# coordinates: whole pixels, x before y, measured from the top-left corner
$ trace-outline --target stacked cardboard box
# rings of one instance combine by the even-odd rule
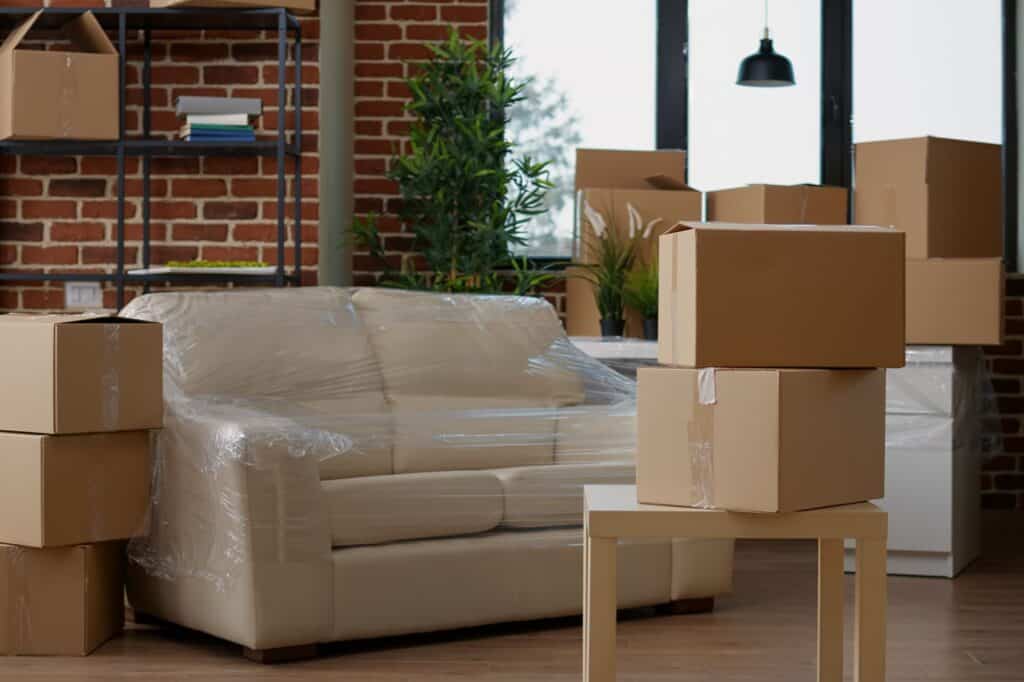
[[[881,497],[884,485],[885,410],[884,368],[904,365],[904,235],[891,229],[843,226],[791,226],[683,222],[660,238],[659,366],[639,370],[637,483],[639,502],[758,512],[784,512],[858,502]]]
[[[634,151],[579,149],[576,156],[576,179],[579,250],[574,260],[579,263],[594,263],[597,257],[594,228],[584,217],[584,205],[603,217],[608,227],[624,238],[630,236],[630,230],[640,230],[643,235],[639,242],[639,260],[649,265],[657,251],[658,237],[680,220],[700,220],[702,209],[702,195],[685,184],[685,152],[668,150],[656,151]],[[567,281],[567,330],[571,336],[596,336],[600,334],[599,315],[591,284],[581,278],[569,277]],[[626,316],[626,336],[642,337],[642,319],[631,309]]]
[[[116,140],[119,135],[118,99],[119,57],[117,51],[92,13],[85,12],[70,19],[62,28],[72,50],[43,50],[26,48],[24,44],[44,13],[40,9],[11,32],[0,47],[0,139],[44,140],[49,139]]]
[[[906,234],[907,275],[907,342],[911,344],[957,345],[1001,345],[1003,336],[1003,292],[1001,182],[1001,146],[932,137],[916,138],[872,142],[856,144],[856,169],[854,203],[856,223],[894,227]]]
[[[0,373],[5,379],[0,416],[0,587],[0,653],[11,655],[85,655],[119,631],[123,623],[124,541],[142,530],[148,503],[150,478],[149,431],[162,424],[162,330],[158,324],[118,318],[80,315],[10,315],[0,316]]]

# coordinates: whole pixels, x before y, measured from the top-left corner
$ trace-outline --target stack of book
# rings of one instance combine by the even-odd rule
[[[180,138],[190,142],[208,142],[237,143],[254,142],[256,138],[252,120],[262,114],[262,100],[251,98],[208,97],[184,96],[178,98],[176,107],[177,115],[185,121],[180,131]]]

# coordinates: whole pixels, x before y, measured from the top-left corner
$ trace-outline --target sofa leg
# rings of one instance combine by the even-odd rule
[[[696,598],[677,600],[656,606],[656,610],[659,614],[668,615],[679,615],[705,613],[713,611],[716,598],[712,597]]]
[[[315,643],[311,644],[265,649],[254,649],[243,647],[244,656],[248,659],[259,663],[270,664],[293,662],[318,657],[318,648]]]

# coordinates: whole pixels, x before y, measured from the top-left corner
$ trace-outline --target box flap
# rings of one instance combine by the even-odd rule
[[[117,55],[117,50],[107,36],[93,13],[87,11],[67,22],[61,29],[76,51],[87,53]],[[7,52],[16,49],[25,39],[37,22],[43,10],[39,10],[29,17],[11,32],[0,47],[0,52]]]
[[[44,10],[39,10],[33,14],[12,31],[0,46],[0,52],[7,52],[16,49],[19,44],[23,41]]]
[[[114,315],[99,313],[33,313],[20,312],[0,315],[0,326],[17,325],[29,325],[52,326],[70,324],[157,324],[150,321],[121,317]]]
[[[691,230],[710,231],[740,231],[771,232],[775,231],[786,232],[806,231],[823,232],[850,232],[855,233],[862,232],[899,233],[895,230],[885,227],[854,225],[802,225],[780,224],[753,224],[741,223],[680,221],[668,229],[664,234],[680,233]]]
[[[686,153],[681,150],[619,150],[578,148],[576,152],[575,189],[603,188],[616,189],[651,189],[647,179],[654,176],[663,175],[685,184],[685,165]]]
[[[644,179],[650,187],[660,190],[681,191],[697,191],[678,178],[663,174],[652,175]]]
[[[89,53],[115,55],[119,54],[92,12],[87,11],[66,24],[63,29],[69,40],[79,51]]]

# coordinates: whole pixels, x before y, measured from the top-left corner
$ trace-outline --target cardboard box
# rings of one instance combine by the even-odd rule
[[[40,548],[132,538],[143,529],[148,507],[151,476],[148,431],[58,436],[0,432],[0,542]]]
[[[76,51],[40,50],[23,49],[21,45],[41,15],[39,10],[11,32],[0,47],[0,139],[49,139],[116,140],[119,136],[118,94],[119,72],[119,55],[91,11],[85,12],[64,25],[64,33]]]
[[[658,237],[680,220],[698,220],[702,211],[702,194],[690,188],[684,183],[685,153],[680,151],[628,151],[579,149],[577,153],[577,213],[579,217],[579,246],[575,262],[592,263],[596,261],[596,236],[592,226],[583,216],[583,205],[588,206],[604,218],[609,227],[626,239],[634,230],[645,235],[640,241],[640,263],[647,264],[656,261]],[[569,277],[567,281],[567,331],[572,336],[600,336],[600,319],[591,284],[579,277]],[[626,336],[642,337],[642,319],[635,311],[627,310]]]
[[[884,370],[694,369],[655,367],[638,370],[638,429],[637,474],[638,500],[642,503],[708,507],[747,512],[785,512],[858,502],[884,496],[885,405]]]
[[[856,223],[894,227],[907,233],[906,249],[908,258],[1002,257],[1001,147],[997,145],[931,137],[861,143],[856,145],[854,219]]]
[[[961,345],[999,345],[1003,343],[1004,325],[1003,321],[1004,269],[1001,259],[958,259],[909,260],[906,265],[906,340],[908,344]]]
[[[104,432],[156,428],[162,426],[162,326],[151,322],[93,315],[54,314],[50,315],[9,314],[0,316],[0,374],[4,379],[4,390],[0,397],[0,430],[53,434]]]
[[[285,8],[298,13],[311,13],[317,10],[317,0],[150,0],[150,6],[156,8],[187,7],[212,7],[245,9],[250,8]]]
[[[659,363],[690,367],[899,367],[904,365],[904,234],[884,228],[844,226],[796,226],[682,223],[660,238]]]
[[[52,549],[37,549],[0,545],[0,655],[37,655],[85,656],[121,631],[124,623],[124,543],[103,543]]]
[[[756,184],[743,187],[707,192],[707,220],[738,223],[783,224],[847,224],[847,190],[842,187],[814,185],[776,185]]]

